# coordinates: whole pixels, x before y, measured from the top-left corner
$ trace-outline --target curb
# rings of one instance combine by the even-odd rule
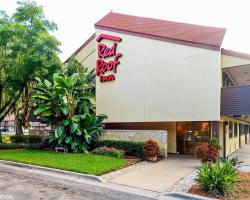
[[[12,161],[2,160],[0,160],[0,164],[4,164],[6,165],[13,166],[21,168],[30,169],[35,169],[40,170],[46,172],[51,172],[59,174],[71,176],[76,178],[80,178],[87,179],[91,181],[101,182],[102,183],[106,183],[106,182],[102,177],[91,175],[74,172],[63,170],[51,168],[39,166],[34,165],[30,164],[20,163]]]
[[[181,192],[168,192],[170,193],[166,193],[160,196],[159,199],[160,200],[168,199],[172,197],[173,198],[177,198],[181,200],[211,200],[211,198],[209,198],[197,195]]]

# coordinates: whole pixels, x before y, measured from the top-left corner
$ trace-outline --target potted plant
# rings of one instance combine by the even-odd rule
[[[147,140],[144,144],[143,149],[144,154],[147,158],[149,161],[154,162],[158,159],[157,158],[160,154],[160,148],[158,142],[151,139]]]

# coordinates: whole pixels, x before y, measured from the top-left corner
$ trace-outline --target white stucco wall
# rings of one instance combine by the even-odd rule
[[[243,65],[250,64],[250,60],[236,57],[225,55],[221,55],[221,64],[222,68],[232,67],[237,66]]]
[[[121,37],[122,41],[118,43],[117,52],[123,53],[116,75],[116,80],[112,82],[101,83],[97,77],[96,88],[97,113],[104,113],[108,115],[108,122],[139,122],[162,121],[213,121],[220,120],[220,89],[221,81],[220,52],[187,46],[139,37],[113,32],[100,30],[96,29],[96,37],[103,33]],[[106,44],[111,47],[112,42],[104,40],[101,42]],[[97,60],[97,51],[95,53]]]
[[[95,68],[96,55],[95,52],[95,39],[91,40],[75,57],[78,61],[79,62],[84,66],[88,68],[89,70],[93,70],[91,69]]]

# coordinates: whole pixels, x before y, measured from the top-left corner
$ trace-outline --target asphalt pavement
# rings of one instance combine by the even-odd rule
[[[45,174],[34,173],[30,170],[25,170],[20,168],[14,167],[9,167],[4,165],[0,165],[0,200],[66,200],[152,200],[153,198],[148,197],[114,189],[96,185],[77,181],[64,179],[59,176],[59,177],[44,175]]]

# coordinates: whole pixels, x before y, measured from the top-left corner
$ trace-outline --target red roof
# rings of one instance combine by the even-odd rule
[[[240,52],[226,49],[222,48],[221,50],[221,54],[224,55],[235,57],[246,59],[250,60],[250,54]]]
[[[173,42],[177,43],[181,43],[187,45],[196,46],[210,49],[214,49],[219,50],[222,43],[223,39],[226,29],[204,26],[176,22],[156,19],[127,15],[118,13],[110,12],[95,24],[95,27],[99,29],[110,30],[118,32],[126,32],[124,33],[145,37]]]
[[[5,121],[14,121],[16,117],[14,114],[9,114],[11,115],[6,115],[4,119],[2,120]]]

